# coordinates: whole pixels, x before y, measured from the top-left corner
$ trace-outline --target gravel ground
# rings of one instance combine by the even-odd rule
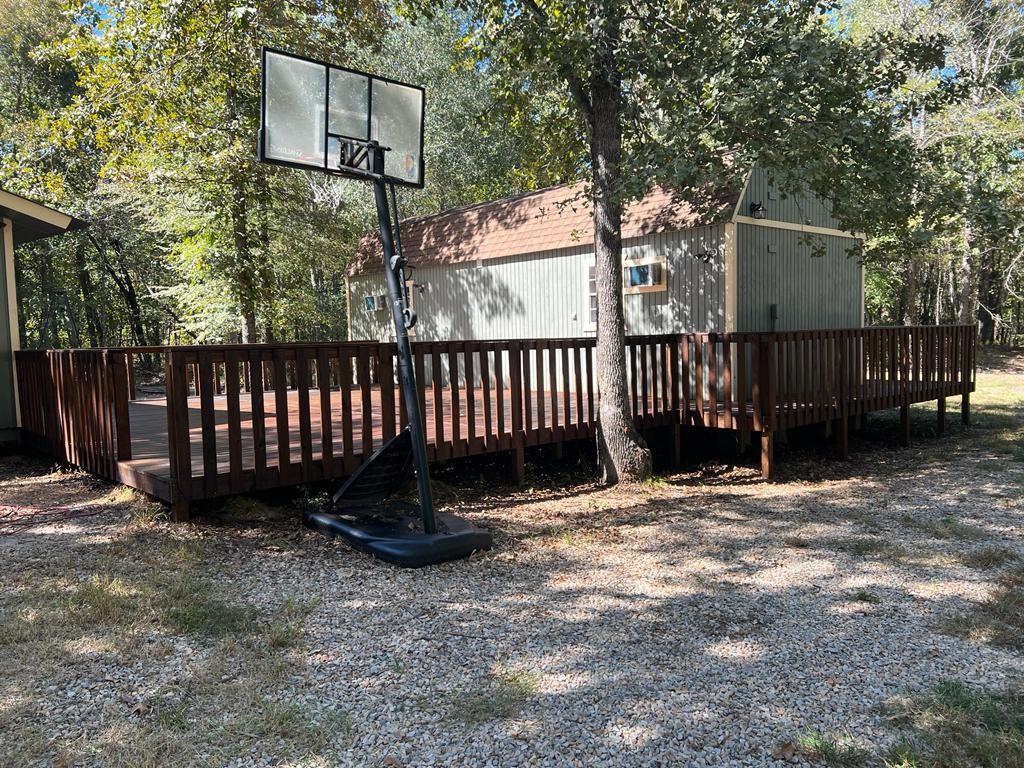
[[[297,640],[276,651],[253,640],[249,665],[280,657],[282,666],[254,703],[231,702],[231,683],[247,673],[234,641],[136,626],[106,635],[103,623],[63,638],[28,668],[16,652],[0,669],[0,752],[26,764],[462,766],[781,766],[771,751],[808,730],[863,748],[877,759],[897,736],[878,708],[894,695],[925,691],[946,678],[997,690],[1024,678],[1021,652],[942,634],[943,620],[989,598],[1000,568],[969,566],[971,552],[993,548],[1024,558],[1024,467],[983,426],[961,431],[950,401],[950,433],[940,439],[921,434],[908,449],[898,449],[872,432],[855,439],[849,463],[792,447],[779,456],[780,482],[762,484],[753,469],[708,465],[631,491],[600,489],[573,476],[553,475],[531,489],[441,488],[442,501],[497,532],[493,553],[421,571],[403,571],[377,563],[298,528],[293,511],[236,503],[205,521],[183,527],[145,520],[144,504],[80,474],[54,474],[36,461],[0,458],[0,553],[20,590],[42,564],[65,558],[78,584],[94,569],[89,553],[133,536],[154,546],[197,542],[204,554],[191,565],[231,601],[271,616],[284,605],[302,605]],[[229,739],[236,750],[216,745],[214,726],[268,700],[299,708],[303,718],[325,724],[315,740],[289,719]],[[989,407],[995,416],[1020,420],[1024,374],[983,374],[974,403],[984,419],[987,381],[1012,393]],[[232,660],[203,694],[184,684],[226,652]],[[164,699],[175,696],[197,704],[172,723]],[[928,433],[934,406],[915,411],[915,431]]]

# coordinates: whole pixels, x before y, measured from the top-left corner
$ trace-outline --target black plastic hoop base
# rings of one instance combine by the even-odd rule
[[[303,513],[303,523],[308,527],[332,538],[340,537],[355,549],[401,567],[417,568],[468,557],[474,552],[491,549],[494,543],[490,532],[476,527],[467,520],[448,514],[437,514],[438,533],[427,534],[422,531],[418,514],[400,513],[387,519],[354,516],[350,514],[308,511]]]

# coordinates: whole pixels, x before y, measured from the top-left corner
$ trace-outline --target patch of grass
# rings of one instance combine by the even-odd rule
[[[1000,692],[986,692],[973,689],[960,681],[945,681],[924,695],[905,697],[887,703],[886,712],[893,724],[906,731],[906,735],[886,756],[885,765],[891,768],[958,768],[962,766],[985,766],[993,768],[1013,768],[1024,764],[1024,691],[1018,688]]]
[[[958,555],[960,562],[969,567],[981,569],[989,569],[999,567],[1015,561],[1019,559],[1017,553],[1011,548],[1000,546],[989,546],[969,550]]]
[[[866,765],[870,755],[868,751],[848,743],[841,743],[836,739],[812,730],[806,732],[797,738],[796,742],[797,752],[809,760],[840,768],[855,768]]]
[[[643,485],[649,489],[654,490],[663,490],[669,487],[670,484],[666,478],[662,476],[653,474],[643,481]]]
[[[940,629],[948,633],[968,639],[1016,649],[1024,649],[1024,565],[1020,565],[999,577],[995,589],[988,600],[975,605],[972,611],[950,616],[940,623]]]
[[[906,548],[899,544],[892,543],[875,537],[864,536],[833,540],[833,546],[838,550],[847,552],[858,557],[899,561],[908,555]]]
[[[479,724],[487,721],[510,718],[517,714],[523,706],[535,692],[537,687],[537,680],[535,676],[524,673],[500,673],[493,676],[493,684],[488,690],[463,696],[452,707],[451,714],[453,718],[469,724]]]
[[[880,596],[867,590],[861,589],[854,593],[853,598],[854,601],[870,604],[879,604],[881,600]]]
[[[130,530],[146,530],[167,519],[167,513],[164,506],[148,497],[141,492],[127,486],[117,486],[101,501],[105,504],[121,507],[128,513],[126,528]]]
[[[943,539],[978,540],[988,538],[988,533],[979,527],[964,523],[947,514],[938,520],[919,518],[909,514],[903,514],[900,519],[903,524],[926,533],[934,538]]]
[[[164,622],[174,631],[180,634],[205,636],[214,638],[252,632],[256,627],[256,612],[247,606],[230,603],[216,596],[212,584],[186,573],[178,575],[162,586],[158,609]]]
[[[102,574],[94,574],[79,585],[67,598],[66,605],[69,612],[76,613],[82,624],[86,627],[123,624],[132,617],[136,608],[138,592],[119,577]]]

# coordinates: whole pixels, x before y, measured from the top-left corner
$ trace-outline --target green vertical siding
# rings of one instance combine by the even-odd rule
[[[850,255],[850,248],[858,242],[852,238],[803,234],[796,231],[741,223],[737,225],[737,332],[771,331],[770,306],[774,303],[779,311],[775,331],[851,327],[860,327],[862,319],[861,265],[856,255]],[[813,256],[817,244],[825,245],[824,256]]]
[[[16,406],[14,393],[12,341],[10,337],[7,274],[7,259],[13,256],[5,252],[3,229],[0,227],[0,443],[16,438],[17,432]]]
[[[838,223],[831,215],[829,202],[807,192],[801,194],[781,193],[781,178],[776,177],[775,183],[770,182],[768,172],[756,166],[751,173],[738,213],[743,216],[750,216],[750,204],[759,201],[765,208],[766,219],[827,228],[840,228]]]

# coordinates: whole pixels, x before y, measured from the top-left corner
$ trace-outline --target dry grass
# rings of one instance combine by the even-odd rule
[[[299,759],[347,733],[347,715],[276,698],[284,680],[304,675],[304,662],[290,653],[304,635],[304,620],[315,604],[291,600],[262,611],[248,604],[224,578],[214,576],[222,565],[202,541],[154,522],[141,533],[137,519],[127,519],[123,531],[105,544],[75,547],[61,557],[35,557],[15,568],[0,601],[0,674],[6,679],[6,695],[39,690],[52,680],[67,680],[81,659],[106,658],[128,666],[142,664],[149,684],[158,681],[155,691],[108,714],[101,729],[87,740],[41,733],[35,708],[43,702],[28,695],[24,707],[2,709],[4,765],[27,765],[48,761],[58,765],[151,766],[222,765],[271,744],[280,759]],[[183,664],[180,672],[166,677],[161,669]],[[198,728],[204,739],[194,738]]]
[[[962,522],[949,515],[936,519],[923,518],[907,514],[899,518],[903,524],[921,531],[934,538],[946,540],[954,539],[958,540],[975,541],[987,538],[989,534],[979,527]]]
[[[958,557],[962,564],[972,568],[983,569],[997,568],[1016,561],[1020,558],[1014,549],[1002,546],[983,546],[960,553]]]
[[[1024,564],[1002,574],[996,581],[996,585],[988,600],[975,604],[971,610],[949,616],[940,622],[940,627],[947,632],[977,642],[985,642],[1019,650],[1024,649]]]

